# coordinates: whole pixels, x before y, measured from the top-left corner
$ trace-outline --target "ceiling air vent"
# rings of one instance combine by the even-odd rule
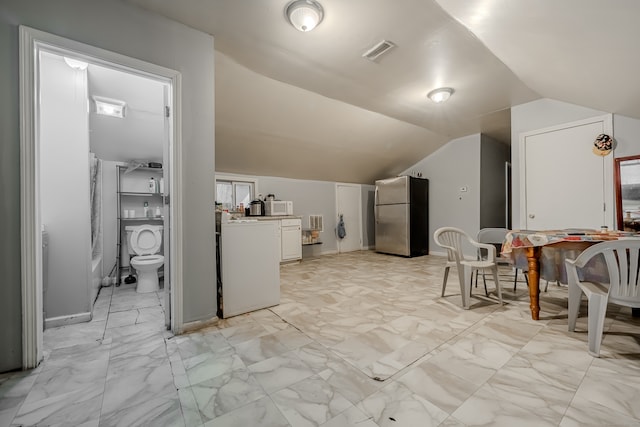
[[[382,41],[378,43],[362,55],[365,58],[371,61],[374,61],[381,56],[396,46],[395,44],[391,42],[386,40],[382,40]]]

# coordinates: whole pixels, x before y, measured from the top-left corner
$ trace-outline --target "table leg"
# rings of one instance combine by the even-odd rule
[[[528,270],[530,305],[531,315],[533,320],[539,320],[539,313],[540,309],[539,304],[539,285],[540,275],[539,260],[541,251],[541,247],[529,247],[525,249],[528,262]]]

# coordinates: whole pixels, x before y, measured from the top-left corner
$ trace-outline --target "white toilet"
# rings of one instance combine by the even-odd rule
[[[164,264],[164,256],[159,254],[162,242],[162,237],[163,225],[158,225],[144,224],[137,226],[126,226],[125,230],[127,234],[128,250],[130,255],[136,255],[130,261],[130,265],[137,271],[137,286],[136,291],[139,293],[154,292],[159,290],[158,269]]]

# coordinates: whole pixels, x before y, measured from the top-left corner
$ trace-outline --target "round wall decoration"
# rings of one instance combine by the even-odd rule
[[[600,156],[605,156],[609,154],[612,150],[613,139],[609,135],[605,134],[599,134],[596,138],[593,144],[593,153]]]

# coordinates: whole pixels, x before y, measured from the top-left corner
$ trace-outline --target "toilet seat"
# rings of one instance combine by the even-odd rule
[[[142,225],[132,232],[131,237],[131,248],[138,256],[155,254],[159,251],[161,244],[161,235],[157,226],[146,225]]]
[[[159,263],[164,263],[164,255],[138,255],[131,260],[136,265],[140,267],[145,267],[143,266]]]

